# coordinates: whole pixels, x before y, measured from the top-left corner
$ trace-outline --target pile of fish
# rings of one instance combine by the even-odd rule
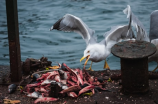
[[[27,94],[27,96],[32,98],[36,98],[37,99],[33,102],[35,103],[42,102],[55,101],[59,100],[60,97],[68,96],[74,98],[76,98],[83,94],[88,93],[89,93],[92,95],[99,91],[109,91],[105,89],[104,86],[106,84],[107,80],[102,80],[104,79],[94,77],[89,75],[89,73],[84,69],[82,70],[78,68],[74,69],[69,68],[65,63],[62,63],[62,64],[59,69],[52,69],[51,71],[40,75],[41,74],[34,74],[32,75],[34,79],[32,80],[34,80],[31,84],[27,84],[23,90],[23,92]]]

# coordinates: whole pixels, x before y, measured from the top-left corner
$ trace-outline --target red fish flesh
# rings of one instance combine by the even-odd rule
[[[39,98],[34,101],[35,104],[39,102],[44,102],[55,101],[59,100],[57,98],[49,97],[41,97],[43,98]]]
[[[59,93],[65,93],[74,91],[78,91],[82,88],[80,86],[76,85],[75,86],[71,86],[66,89],[63,90]]]
[[[95,88],[95,86],[91,85],[86,87],[85,87],[79,91],[79,92],[78,96],[81,94],[86,92]]]

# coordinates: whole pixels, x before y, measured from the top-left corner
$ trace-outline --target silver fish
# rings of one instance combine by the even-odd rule
[[[47,79],[45,80],[41,83],[41,85],[50,84],[52,82],[57,82],[55,80]]]
[[[33,93],[30,93],[26,96],[33,98],[41,98],[43,96],[38,92],[34,91]]]

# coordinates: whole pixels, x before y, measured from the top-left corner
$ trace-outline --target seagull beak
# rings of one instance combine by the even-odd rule
[[[83,59],[87,58],[84,64],[85,65],[86,65],[89,59],[90,55],[89,55],[85,57],[84,56],[80,59],[80,63]]]

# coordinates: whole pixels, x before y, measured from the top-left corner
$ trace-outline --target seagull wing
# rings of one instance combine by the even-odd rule
[[[134,34],[132,30],[133,29],[128,30],[129,26],[130,25],[125,25],[121,26],[116,26],[111,28],[111,30],[105,33],[105,40],[104,40],[101,42],[105,44],[109,46],[109,49],[111,47],[116,43],[121,40],[125,39],[129,39],[134,38]],[[127,37],[127,33],[129,30],[129,34]],[[110,45],[107,44],[112,44]]]
[[[56,29],[59,30],[67,32],[75,32],[79,34],[80,34],[87,44],[90,43],[96,42],[96,40],[93,35],[94,33],[94,31],[87,26],[81,19],[75,16],[70,14],[66,14],[63,18],[59,19],[51,28],[50,30]]]
[[[129,5],[126,6],[128,7],[123,10],[124,14],[127,14],[127,18],[128,18],[132,21],[130,21],[132,25],[136,28],[137,35],[136,40],[140,40],[149,41],[149,39],[145,30],[144,26],[143,25],[135,15],[133,14]]]

